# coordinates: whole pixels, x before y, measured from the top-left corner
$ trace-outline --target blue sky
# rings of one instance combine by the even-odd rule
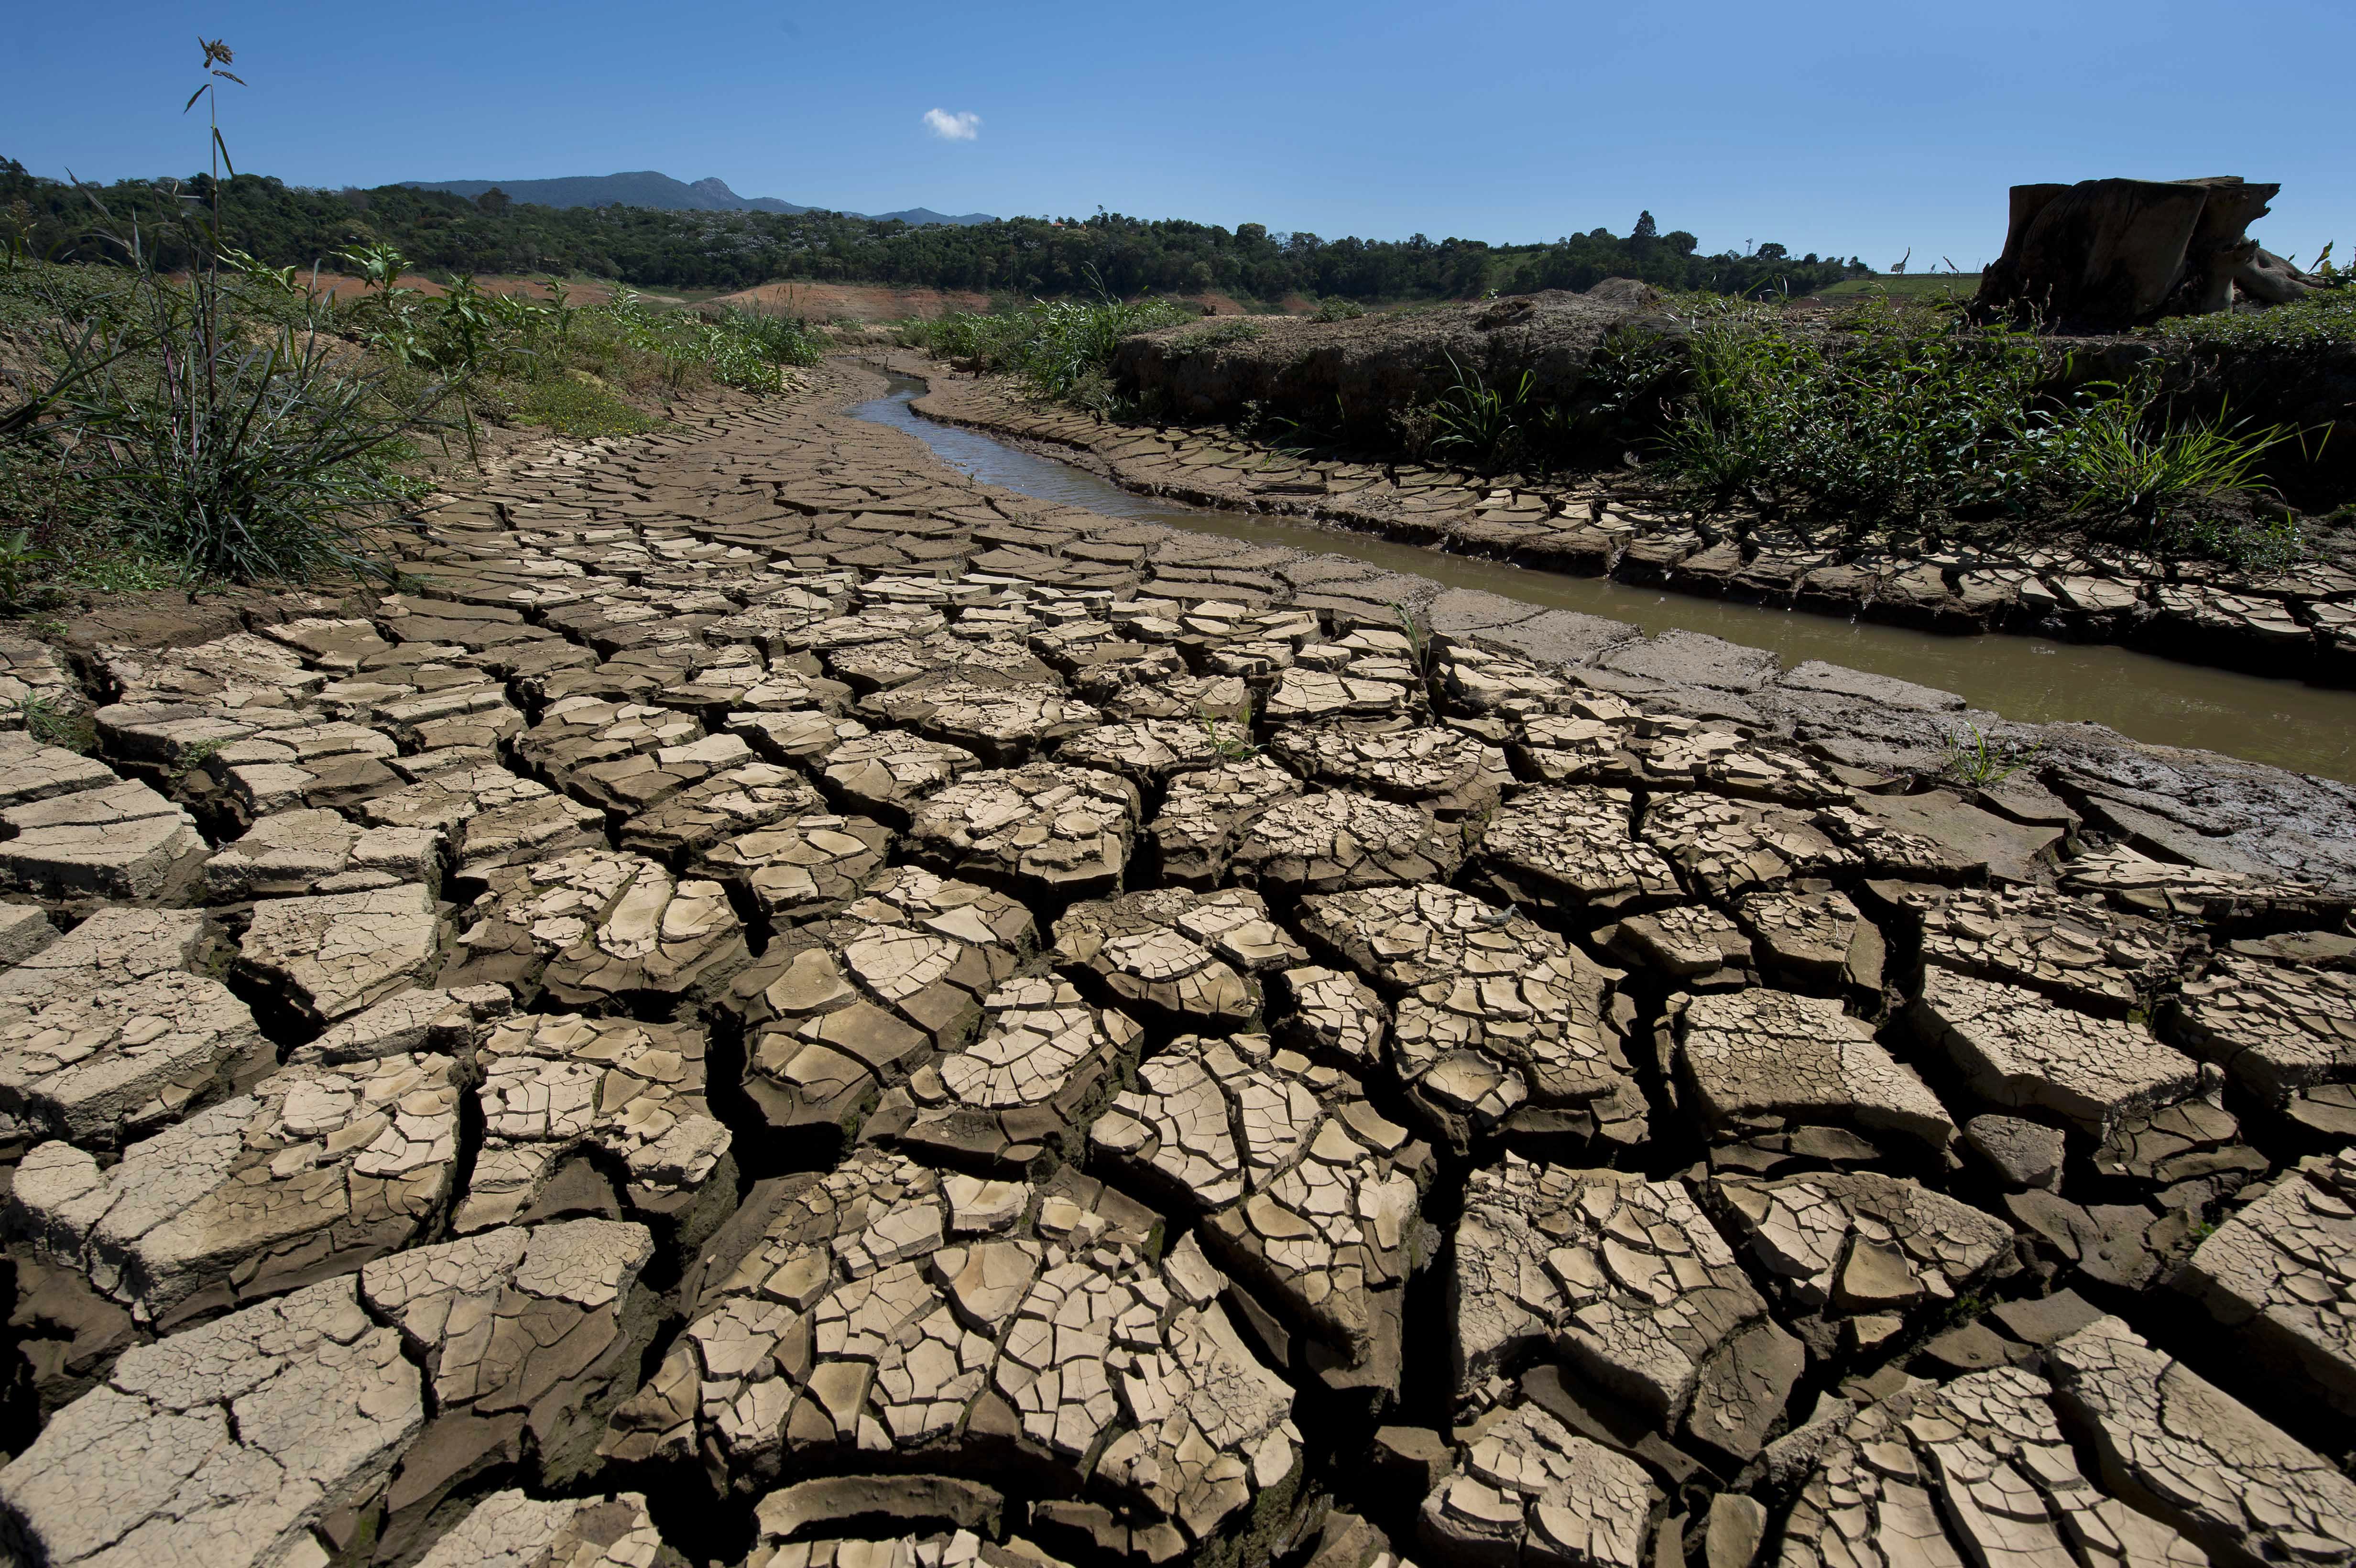
[[[1802,251],[1977,265],[2001,248],[2006,186],[2021,181],[2235,173],[2284,185],[2261,240],[2304,261],[2328,239],[2356,249],[2356,0],[2284,0],[2252,13],[2178,0],[1986,0],[1974,5],[1655,4],[1354,3],[1195,5],[671,3],[306,5],[18,0],[9,22],[9,90],[0,97],[0,150],[38,173],[108,179],[200,167],[203,133],[179,108],[196,80],[197,33],[226,38],[250,87],[224,89],[224,124],[240,167],[316,186],[659,170],[687,180],[717,174],[739,192],[851,208],[1085,214],[1097,208],[1322,233],[1534,240],[1601,225],[1624,233],[1643,208],[1715,251],[1772,240]]]

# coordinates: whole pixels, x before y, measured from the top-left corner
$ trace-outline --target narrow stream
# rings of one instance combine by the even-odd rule
[[[853,407],[854,416],[913,434],[946,463],[973,479],[1060,505],[1256,543],[1337,554],[1465,589],[1631,623],[1651,634],[1679,627],[1773,651],[1790,667],[1814,658],[1959,693],[1974,706],[2024,722],[2094,721],[2147,742],[2209,750],[2348,782],[2356,782],[2356,693],[2186,664],[2126,649],[2000,635],[1947,636],[1530,570],[1269,516],[1205,509],[1133,494],[1094,474],[1012,446],[976,431],[923,419],[907,405],[926,390],[923,381],[894,374],[887,395]]]

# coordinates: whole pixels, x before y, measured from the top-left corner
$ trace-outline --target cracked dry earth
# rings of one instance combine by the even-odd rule
[[[548,452],[435,505],[400,596],[116,618],[70,643],[0,646],[16,688],[92,710],[94,757],[8,735],[0,748],[0,1087],[12,1286],[0,1542],[23,1563],[969,1568],[1197,1562],[1221,1568],[2114,1568],[2356,1564],[2356,809],[2344,790],[2246,764],[2056,729],[2033,769],[1979,791],[1925,783],[1944,694],[1438,588],[1354,564],[1071,513],[960,481],[902,437],[835,412],[874,381],[836,366],[787,399],[694,409],[656,437]]]

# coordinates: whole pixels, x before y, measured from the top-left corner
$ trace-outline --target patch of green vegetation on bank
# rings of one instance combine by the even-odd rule
[[[2293,350],[2340,348],[2356,345],[2356,281],[2332,290],[2265,309],[2172,318],[2146,329],[2146,336],[2202,348]],[[2327,268],[2327,275],[2346,276],[2344,272]]]
[[[2307,553],[2301,522],[2274,496],[2266,474],[2267,456],[2302,436],[2287,425],[2186,416],[2163,394],[2157,367],[2057,393],[2048,348],[2029,330],[1971,323],[1958,308],[1878,300],[1853,308],[1825,336],[1803,332],[1771,310],[1719,303],[1693,317],[1684,374],[1650,457],[1657,469],[1717,504],[1738,503],[1837,524],[1853,542],[1899,526],[1935,541],[2017,537],[2025,527],[2056,528],[2164,555],[2219,558],[2250,568],[2279,567]],[[1658,367],[1637,364],[1635,375],[1655,378]]]
[[[634,433],[656,422],[635,403],[713,383],[770,390],[790,367],[818,364],[823,340],[798,319],[726,310],[656,312],[626,289],[597,307],[574,306],[562,283],[551,283],[548,300],[487,293],[461,274],[438,296],[399,284],[412,264],[391,245],[368,245],[333,259],[376,286],[350,301],[314,292],[295,267],[270,265],[224,240],[210,205],[189,202],[148,222],[123,218],[91,198],[91,231],[112,251],[110,261],[63,262],[38,257],[21,211],[0,222],[0,511],[14,526],[0,540],[0,608],[32,610],[82,591],[112,592],[216,581],[305,581],[334,575],[393,578],[375,530],[423,500],[434,486],[418,470],[473,454],[483,420],[536,424],[573,436]]]
[[[571,305],[561,284],[548,302],[485,293],[464,278],[438,297],[393,285],[347,302],[310,294],[300,280],[227,251],[182,278],[160,272],[129,234],[130,266],[66,265],[36,261],[14,247],[0,268],[0,512],[20,522],[29,571],[16,574],[26,591],[118,587],[127,561],[136,580],[302,580],[371,569],[367,529],[422,500],[432,485],[414,475],[421,459],[459,460],[472,451],[482,421],[538,425],[573,438],[638,433],[659,422],[636,404],[714,383],[771,390],[786,368],[819,361],[821,338],[799,321],[750,313],[655,312],[628,292],[592,308]],[[381,247],[344,259],[358,271],[397,278],[407,259]]]
[[[1123,336],[1199,319],[1195,309],[1167,298],[1124,302],[1101,293],[1094,300],[1038,301],[1024,310],[1004,314],[953,313],[894,324],[894,339],[901,347],[918,348],[975,370],[1020,377],[1033,395],[1102,413],[1119,412],[1125,408],[1108,374],[1113,350]],[[1207,327],[1208,332],[1232,331],[1237,324]]]

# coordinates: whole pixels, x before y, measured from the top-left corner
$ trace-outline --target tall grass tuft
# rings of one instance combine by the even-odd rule
[[[2225,412],[2216,419],[2174,422],[2160,401],[2157,378],[2147,376],[2124,383],[2097,383],[2062,411],[2037,415],[2029,434],[2042,448],[2045,464],[2071,496],[2074,512],[2130,517],[2148,524],[2184,507],[2256,490],[2265,485],[2265,453],[2297,438],[2297,432],[2286,424],[2255,427]]]
[[[317,318],[270,331],[237,315],[228,285],[209,269],[198,269],[182,284],[156,273],[135,230],[124,238],[143,319],[133,328],[147,351],[122,355],[74,396],[84,431],[96,448],[91,470],[116,523],[137,552],[178,562],[187,577],[298,581],[340,571],[384,574],[367,540],[369,530],[412,497],[387,464],[410,428],[428,422],[458,388],[443,380],[396,402],[381,373],[365,367]]]
[[[1532,410],[1535,375],[1527,370],[1505,386],[1492,386],[1478,367],[1461,364],[1451,355],[1448,361],[1453,377],[1450,384],[1428,408],[1430,430],[1426,450],[1483,469],[1514,456],[1526,443],[1525,420]]]

